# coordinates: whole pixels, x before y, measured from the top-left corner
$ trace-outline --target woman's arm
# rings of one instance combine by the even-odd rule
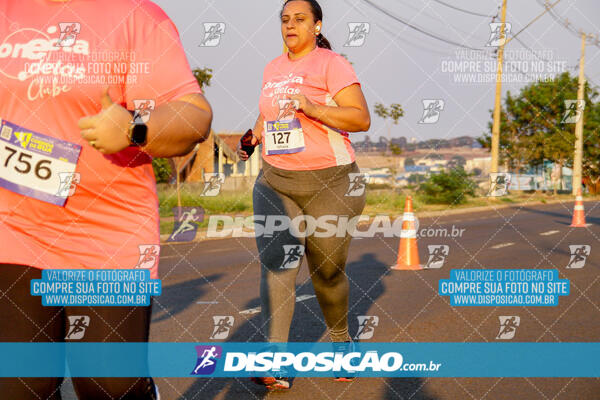
[[[359,84],[353,84],[337,92],[334,98],[337,106],[325,106],[312,103],[303,95],[293,95],[289,98],[299,102],[299,110],[302,110],[308,117],[319,120],[328,126],[334,128],[349,132],[354,132],[367,131],[370,127],[370,115],[367,104]]]
[[[259,113],[259,115],[254,126],[253,131],[254,136],[257,138],[257,144],[261,142],[264,129],[264,121],[262,116],[263,115]]]
[[[212,109],[202,94],[190,94],[156,108],[151,114],[151,119],[147,122],[148,130],[147,146],[142,147],[144,151],[155,157],[172,157],[185,155],[195,148],[197,143],[203,142],[209,137],[212,118]]]
[[[193,149],[196,144],[206,140],[209,134],[212,120],[212,109],[202,94],[189,94],[171,102],[162,105],[151,111],[150,118],[148,122],[147,143],[142,149],[153,157],[172,157],[184,155]],[[79,124],[82,137],[103,154],[114,154],[130,146],[128,132],[132,117],[130,113],[123,106],[112,102],[107,89],[103,94],[101,99],[102,109],[98,114],[80,119]]]

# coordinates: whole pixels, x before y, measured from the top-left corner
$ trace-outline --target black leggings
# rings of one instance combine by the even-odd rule
[[[315,234],[302,237],[287,230],[278,232],[271,236],[257,235],[256,240],[261,262],[261,282],[260,289],[262,314],[264,322],[266,339],[270,342],[287,342],[295,304],[295,282],[300,267],[284,268],[290,248],[304,248],[312,283],[332,341],[337,342],[349,340],[347,316],[348,312],[349,288],[345,267],[351,237],[348,233],[323,237]],[[312,171],[290,171],[274,168],[264,161],[263,168],[256,181],[253,194],[254,216],[287,217],[291,219],[302,215],[317,218],[327,216],[351,218],[360,214],[365,206],[366,194],[348,196],[351,183],[350,174],[359,174],[360,170],[355,163],[348,165]]]
[[[2,318],[0,325],[0,342],[61,342],[68,341],[91,342],[148,342],[151,307],[54,307],[42,306],[40,296],[30,296],[30,280],[41,278],[41,270],[34,268],[20,265],[0,264],[0,314]],[[151,378],[72,378],[74,387],[79,399],[92,400],[99,399],[154,400],[154,384]],[[48,377],[46,378],[0,378],[0,398],[5,399],[26,400],[30,399],[61,400],[60,389],[63,377]],[[88,316],[89,320],[81,338],[82,332],[72,332],[69,322],[69,317],[79,317]],[[61,367],[66,363],[64,359],[51,360]],[[76,318],[85,323],[86,319]]]

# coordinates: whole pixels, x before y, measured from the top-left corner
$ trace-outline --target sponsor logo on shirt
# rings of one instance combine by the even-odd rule
[[[263,96],[268,97],[273,97],[293,95],[300,93],[300,89],[294,86],[297,85],[303,85],[305,77],[291,73],[289,75],[271,80],[265,83],[263,87]]]
[[[59,23],[61,24],[49,26],[45,32],[34,28],[19,28],[12,32],[0,42],[0,73],[5,76],[22,82],[29,81],[29,86],[27,92],[27,98],[32,101],[48,97],[54,97],[71,90],[70,84],[64,84],[64,80],[75,80],[84,78],[86,74],[85,66],[80,62],[72,62],[79,57],[89,55],[89,42],[78,38],[81,26],[77,23]]]

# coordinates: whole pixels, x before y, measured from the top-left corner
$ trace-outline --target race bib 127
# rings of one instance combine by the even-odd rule
[[[305,150],[304,136],[300,121],[297,118],[289,121],[269,121],[265,122],[265,139],[264,144],[266,147],[266,155],[283,154],[290,154],[299,152]]]

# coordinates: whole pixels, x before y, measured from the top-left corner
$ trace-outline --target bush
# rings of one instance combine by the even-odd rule
[[[420,185],[419,190],[421,199],[426,203],[431,204],[461,204],[466,202],[469,196],[475,196],[476,183],[472,180],[470,175],[460,166],[449,171],[431,175],[428,180]]]
[[[154,158],[152,161],[153,168],[157,183],[169,183],[170,178],[172,174],[172,168],[169,159],[163,158]]]

